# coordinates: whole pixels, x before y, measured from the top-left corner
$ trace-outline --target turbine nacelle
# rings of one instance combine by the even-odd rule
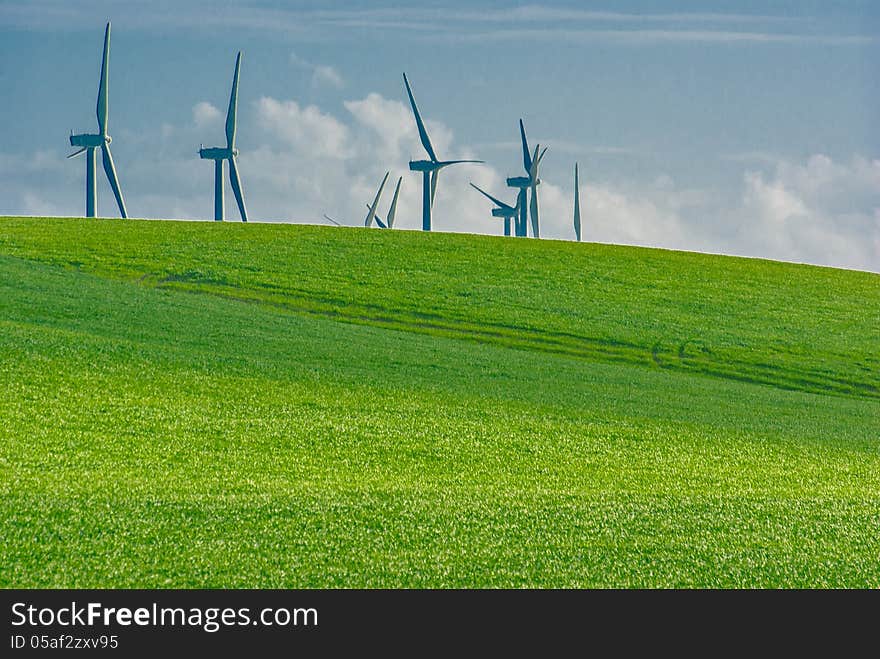
[[[511,206],[503,202],[482,189],[471,181],[470,185],[484,196],[496,205],[491,211],[492,217],[505,219],[505,235],[510,235],[510,220],[515,219],[520,212],[522,201],[521,197],[525,194],[522,190],[518,196],[516,206]]]
[[[230,149],[226,147],[210,147],[204,148],[205,147],[199,149],[199,155],[201,159],[219,160],[228,159],[238,156],[239,152],[237,148]]]
[[[440,169],[439,163],[428,160],[409,161],[409,169],[412,171],[430,172]]]
[[[506,179],[507,186],[514,188],[527,188],[532,186],[532,181],[530,177],[518,176],[520,177],[510,177]],[[535,181],[535,185],[539,185],[541,182],[540,178]]]
[[[110,136],[104,136],[97,134],[76,134],[69,137],[71,147],[92,148],[97,148],[101,147],[105,144],[110,144],[111,140]]]
[[[409,167],[411,171],[432,172],[438,171],[443,168],[454,164],[473,163],[482,163],[485,161],[477,160],[460,160],[442,161],[418,160],[418,161],[409,161]]]

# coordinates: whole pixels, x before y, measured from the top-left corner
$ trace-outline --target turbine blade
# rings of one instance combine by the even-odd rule
[[[103,57],[96,109],[97,120],[101,136],[106,136],[108,128],[108,88],[109,66],[110,32],[111,25],[108,21],[105,31]]]
[[[116,170],[113,161],[109,145],[106,143],[101,146],[103,165],[105,172],[113,192],[122,218],[127,218],[127,213],[121,189],[119,184]]]
[[[537,186],[533,185],[531,189],[530,212],[533,236],[534,238],[539,238],[539,219]]]
[[[393,225],[396,213],[396,207],[398,199],[401,184],[402,180],[402,177],[399,177],[389,211],[387,217],[387,225],[389,229],[393,227]]]
[[[444,167],[455,164],[468,163],[483,163],[486,161],[478,160],[451,160],[449,161],[438,161],[437,164],[439,164],[441,168]]]
[[[432,208],[434,202],[434,198],[436,193],[437,182],[439,174],[440,169],[436,169],[432,171],[431,178],[430,204]]]
[[[381,217],[378,213],[375,213],[374,218],[377,224],[380,228],[388,228],[386,224],[382,221]],[[366,203],[365,202],[365,206],[368,210],[370,208],[370,204]]]
[[[324,219],[328,220],[328,221],[337,226],[342,226],[341,224],[327,215],[323,214]]]
[[[421,141],[432,162],[437,162],[437,158],[427,133],[423,122],[419,112],[406,75],[405,72],[403,75],[408,96],[412,107],[416,122]]]
[[[70,154],[65,158],[69,159],[72,158],[86,151],[86,147],[84,147]]]
[[[519,121],[523,154],[524,169],[528,174],[531,170],[532,166],[532,158],[531,158],[523,122],[521,118]]]
[[[574,206],[574,227],[577,241],[581,242],[581,221],[580,214],[579,193],[578,170],[578,164],[575,162],[575,175]]]
[[[231,186],[239,208],[241,218],[243,222],[247,222],[247,214],[241,187],[241,183],[236,161],[234,157],[229,157],[229,175]]]
[[[537,172],[539,163],[539,159],[538,155],[539,153],[540,145],[538,144],[535,148],[534,153],[534,157],[530,159],[531,164],[528,173],[531,180],[533,183],[537,178]]]
[[[237,55],[230,98],[227,115],[226,124],[226,128],[227,148],[232,149],[234,148],[236,128],[238,89],[240,66],[242,54],[240,50]]]
[[[390,173],[391,172],[387,172],[383,178],[372,204],[368,208],[368,213],[365,219],[364,226],[367,227],[371,226],[371,225],[376,213],[376,209],[384,187]]]
[[[538,164],[540,165],[547,150],[547,147],[543,147],[545,148],[542,150],[540,155],[537,160],[538,160]]]
[[[486,192],[471,182],[470,184],[472,187],[489,199],[500,208],[512,209],[514,208],[508,205]]]
[[[540,145],[538,144],[535,148],[529,173],[531,192],[530,206],[529,213],[531,220],[533,237],[539,238],[539,221],[538,198],[537,188],[538,180],[538,172],[541,159],[546,151],[546,146],[539,156]]]

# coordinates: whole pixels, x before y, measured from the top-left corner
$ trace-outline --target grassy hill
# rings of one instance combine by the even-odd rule
[[[880,587],[880,275],[764,261],[635,248],[459,235],[282,225],[20,218],[0,220],[0,586],[33,587],[659,587]]]

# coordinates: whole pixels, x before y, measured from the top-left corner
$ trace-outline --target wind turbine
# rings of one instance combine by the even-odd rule
[[[462,163],[480,163],[485,162],[480,160],[461,160],[439,161],[432,146],[416,104],[412,91],[405,73],[403,75],[407,93],[410,101],[422,144],[430,159],[426,160],[409,161],[409,167],[411,171],[421,171],[423,175],[423,231],[431,231],[431,211],[436,191],[438,174],[440,170],[450,165]]]
[[[542,158],[546,149],[539,156],[537,146],[533,157],[530,152],[522,119],[519,122],[523,155],[523,164],[526,176],[509,177],[506,181],[508,186],[519,190],[518,197],[518,205],[520,209],[520,215],[516,224],[515,236],[527,237],[528,214],[531,210],[533,233],[537,238],[538,216],[538,204],[534,201],[529,209],[526,203],[527,189],[531,188],[533,200],[537,198],[536,193],[540,180],[537,176],[537,168],[534,163]]]
[[[373,206],[366,204],[376,222],[379,227],[385,229],[385,228],[392,229],[396,213],[396,207],[399,195],[400,188],[402,181],[402,177],[399,177],[388,213],[385,222],[376,211],[377,204],[389,172],[383,180]],[[367,227],[370,223],[365,223]],[[368,212],[368,220],[370,216]]]
[[[214,160],[215,165],[214,188],[214,221],[224,221],[224,211],[223,161],[228,159],[230,183],[237,202],[242,222],[247,222],[247,214],[243,198],[240,179],[235,158],[238,156],[239,152],[235,145],[238,87],[240,67],[242,53],[240,51],[237,56],[225,128],[227,143],[226,147],[216,147],[200,148],[199,153],[201,159]]]
[[[504,218],[504,236],[511,236],[511,219],[515,220],[519,214],[522,201],[521,195],[518,195],[516,206],[511,206],[501,201],[483,190],[471,182],[471,186],[493,202],[496,206],[491,212],[493,217]]]
[[[108,133],[109,106],[108,100],[110,32],[112,23],[108,22],[105,30],[103,56],[96,110],[99,134],[71,134],[69,139],[71,147],[81,147],[67,158],[71,158],[85,152],[86,156],[86,217],[96,217],[96,175],[95,148],[101,148],[104,170],[114,194],[122,218],[127,218],[127,212],[110,150],[111,137]]]
[[[574,228],[576,236],[576,241],[581,242],[581,225],[580,210],[579,195],[578,172],[578,165],[576,161],[574,172]]]

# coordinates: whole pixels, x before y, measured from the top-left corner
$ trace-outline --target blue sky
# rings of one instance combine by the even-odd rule
[[[110,91],[112,148],[132,216],[209,219],[212,212],[212,167],[197,157],[198,144],[220,145],[235,53],[243,50],[238,142],[243,186],[253,220],[319,222],[324,212],[350,224],[359,224],[385,170],[404,177],[398,219],[402,229],[420,226],[420,180],[405,163],[423,157],[406,100],[400,72],[407,71],[440,157],[479,157],[488,163],[443,170],[434,222],[437,230],[500,232],[483,199],[466,185],[471,180],[512,202],[503,177],[521,173],[516,120],[524,117],[531,142],[549,145],[542,172],[542,218],[547,236],[571,240],[572,167],[580,162],[584,239],[756,256],[880,271],[880,73],[880,8],[872,2],[454,2],[424,2],[403,7],[364,2],[194,2],[0,1],[0,84],[5,93],[0,115],[7,130],[0,148],[0,213],[77,215],[83,213],[83,160],[65,160],[69,130],[93,131],[103,23],[113,20]],[[100,180],[99,213],[116,215],[109,187]]]

